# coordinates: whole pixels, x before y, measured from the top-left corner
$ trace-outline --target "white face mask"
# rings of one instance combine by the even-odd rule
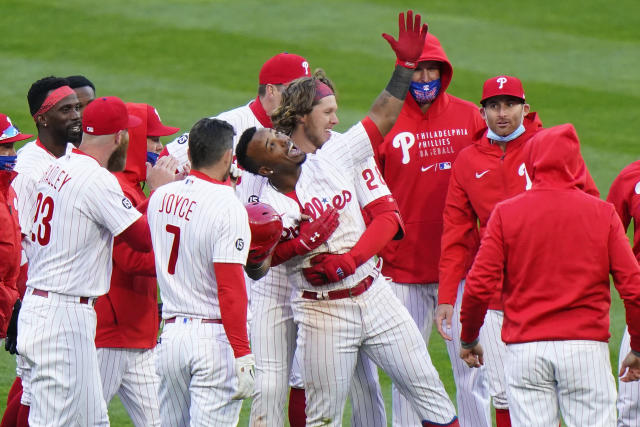
[[[515,139],[521,135],[525,132],[525,126],[521,123],[519,127],[510,134],[505,136],[500,136],[496,134],[488,127],[487,137],[492,140],[500,142],[508,142]]]

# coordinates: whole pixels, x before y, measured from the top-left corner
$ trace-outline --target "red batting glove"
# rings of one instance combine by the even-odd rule
[[[406,24],[403,11],[399,15],[399,33],[397,42],[390,34],[383,33],[382,36],[390,45],[396,55],[400,65],[412,69],[416,69],[417,62],[421,55],[423,50],[428,29],[428,24],[421,25],[421,15],[416,13],[414,22],[413,10],[407,11]]]
[[[334,207],[329,207],[320,217],[313,221],[302,221],[300,224],[300,235],[295,239],[297,243],[294,251],[299,255],[303,255],[320,246],[328,239],[339,225],[339,213]]]
[[[340,281],[349,276],[355,273],[357,267],[355,260],[351,254],[347,253],[339,255],[325,254],[315,255],[310,261],[313,266],[303,269],[303,273],[308,282],[315,286],[321,286],[330,283],[334,283]]]

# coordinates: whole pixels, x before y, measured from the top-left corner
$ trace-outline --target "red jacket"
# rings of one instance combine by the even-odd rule
[[[21,249],[21,236],[16,207],[16,195],[10,184],[17,173],[6,171],[0,171],[0,225],[0,264],[0,338],[4,338],[12,313],[15,302],[19,296],[16,282],[20,273]]]
[[[113,257],[113,268],[109,293],[97,299],[95,307],[97,316],[96,347],[135,348],[147,349],[155,346],[158,330],[157,284],[155,274],[154,255],[152,251],[145,253],[135,251],[117,237],[114,242]],[[139,184],[146,179],[146,104],[128,104],[129,113],[144,119],[139,127],[129,129],[129,145],[125,170],[114,174],[118,180],[124,193],[134,206],[138,206],[147,198]]]
[[[376,156],[385,180],[397,202],[406,228],[404,239],[390,242],[381,253],[384,260],[382,272],[396,282],[405,283],[438,283],[438,266],[442,228],[442,215],[448,182],[451,174],[451,166],[458,153],[472,142],[472,135],[485,126],[477,106],[467,101],[457,98],[446,93],[453,74],[452,67],[437,38],[429,33],[420,61],[433,60],[441,62],[441,92],[424,114],[411,95],[407,95],[403,108],[392,130],[387,134],[383,143],[377,147]]]
[[[471,342],[477,337],[490,300],[504,279],[501,296],[504,306],[503,340],[506,344],[550,340],[582,340],[609,341],[610,273],[625,304],[632,348],[640,351],[640,267],[634,257],[614,206],[584,192],[587,183],[584,163],[580,154],[578,137],[572,125],[567,124],[540,131],[529,143],[525,151],[527,169],[533,181],[531,190],[496,205],[475,261],[467,279],[462,305],[461,317],[462,327],[461,340]]]
[[[608,195],[607,200],[613,204],[622,222],[624,228],[627,229],[632,219],[634,224],[634,240],[633,251],[637,259],[640,261],[640,161],[636,161],[624,168],[612,184]]]
[[[517,138],[507,143],[505,151],[488,139],[486,129],[477,134],[473,145],[462,151],[454,165],[443,216],[445,224],[442,239],[442,252],[440,262],[440,279],[438,300],[440,304],[454,304],[456,300],[458,285],[466,274],[476,253],[478,238],[482,238],[491,213],[497,203],[519,194],[532,186],[524,164],[524,154],[527,141],[543,128],[537,113],[531,112],[524,119],[525,132]],[[597,188],[585,167],[588,194],[599,196]],[[498,291],[489,307],[498,310],[502,309]]]

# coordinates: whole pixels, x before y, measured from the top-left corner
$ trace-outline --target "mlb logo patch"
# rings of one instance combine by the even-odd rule
[[[444,170],[451,169],[451,162],[442,162],[438,164],[438,169],[440,170]]]

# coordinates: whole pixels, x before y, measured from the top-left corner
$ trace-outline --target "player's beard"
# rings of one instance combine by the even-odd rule
[[[107,169],[111,172],[120,172],[124,170],[126,162],[127,152],[128,145],[129,139],[126,133],[121,143],[111,155],[108,160],[107,165]]]

